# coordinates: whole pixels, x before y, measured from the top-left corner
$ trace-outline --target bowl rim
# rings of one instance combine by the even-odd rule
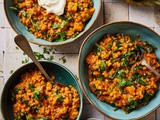
[[[82,90],[78,81],[79,81],[78,77],[75,76],[68,68],[57,62],[51,61],[45,61],[41,60],[38,62],[43,63],[47,63],[56,65],[60,67],[66,71],[72,76],[76,83],[78,88],[80,100],[80,105],[79,112],[78,116],[76,120],[80,120],[82,114],[83,106],[83,98],[84,98]],[[8,78],[3,88],[2,93],[0,97],[1,103],[0,101],[1,105],[0,104],[2,116],[4,119],[4,112],[2,110],[2,105],[3,107],[2,101],[3,95],[5,91],[6,86],[9,82],[11,78],[12,78],[15,73],[17,73],[17,71],[19,71],[23,68],[31,64],[34,64],[34,62],[29,62],[31,63],[28,63],[24,65],[23,65],[14,71],[12,75]]]
[[[81,37],[87,32],[89,31],[89,30],[93,25],[97,19],[100,14],[100,11],[102,7],[102,0],[99,0],[100,7],[96,10],[99,10],[96,12],[98,12],[94,19],[93,20],[90,26],[84,31],[84,30],[80,32],[83,32],[84,33],[80,35],[74,39],[69,41],[65,40],[67,41],[61,43],[60,41],[58,44],[51,43],[53,44],[46,44],[35,42],[31,40],[27,39],[29,42],[37,45],[46,46],[58,46],[68,44],[79,39]],[[8,22],[12,29],[16,34],[19,34],[15,28],[14,28],[13,24],[11,24],[10,20],[7,14],[7,11],[5,5],[6,7],[6,0],[3,0],[3,6],[4,12]]]
[[[160,35],[156,32],[150,28],[142,24],[136,22],[130,21],[117,21],[115,22],[107,23],[97,28],[88,35],[83,42],[80,48],[78,58],[78,76],[80,83],[81,88],[84,94],[87,99],[91,104],[94,108],[95,108],[101,113],[105,116],[109,118],[115,120],[119,120],[116,118],[112,117],[108,115],[97,107],[95,103],[92,102],[92,101],[87,94],[82,83],[82,80],[80,78],[80,59],[82,54],[82,50],[84,45],[88,39],[89,38],[95,33],[101,29],[107,26],[119,23],[126,23],[138,25],[147,29],[151,31],[155,34],[160,38]],[[156,110],[160,107],[160,104],[152,110],[142,116],[135,118],[132,119],[134,120],[138,120],[145,117],[150,114]]]

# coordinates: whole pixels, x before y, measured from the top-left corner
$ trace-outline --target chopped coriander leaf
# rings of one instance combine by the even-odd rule
[[[108,77],[109,79],[113,79],[117,76],[118,72],[118,69],[116,72]]]
[[[68,32],[60,32],[56,34],[58,34],[58,38],[57,36],[56,41],[63,42],[61,41],[65,41],[65,37],[67,33]]]
[[[137,65],[134,69],[135,71],[144,67],[140,65],[138,67]]]
[[[126,52],[125,56],[128,57],[129,57],[134,54],[136,53],[132,51],[130,52]]]
[[[122,79],[125,77],[125,73],[124,72],[120,70],[119,72],[118,70],[118,76],[121,80]]]
[[[14,71],[15,70],[10,70],[10,74],[12,74]]]
[[[33,14],[35,13],[31,13],[30,15],[29,13],[29,18],[31,19]]]
[[[117,107],[113,110],[116,111],[120,108]]]
[[[145,85],[143,86],[147,85],[147,82],[141,79],[138,79],[138,84]]]
[[[26,26],[25,25],[26,30],[28,30],[30,29]]]
[[[119,40],[114,41],[116,42],[116,45],[118,48],[121,47],[120,42]]]
[[[43,49],[43,54],[50,54],[49,48],[48,50],[45,46]]]
[[[19,47],[16,46],[16,50],[19,50]]]
[[[26,58],[23,62],[22,60],[22,64],[25,64],[29,62],[28,58],[27,60]]]
[[[12,6],[8,7],[12,10],[18,11],[16,10],[19,10],[15,7]]]
[[[96,88],[95,84],[92,84],[92,86],[95,90]]]
[[[24,53],[23,51],[23,55],[26,55],[25,51]]]
[[[47,60],[52,61],[54,58],[54,56],[49,56],[51,57],[47,58]]]
[[[102,81],[103,80],[103,76],[102,75],[98,75],[98,80]]]
[[[26,120],[33,120],[30,116],[26,115]]]
[[[121,79],[119,83],[118,82],[117,87],[120,87],[118,88],[123,87],[134,85],[133,84],[131,80],[130,80]]]
[[[39,100],[43,98],[43,97],[40,92],[39,90],[35,91],[33,94],[33,98],[36,98],[34,99]]]
[[[22,103],[27,105],[28,107],[29,103],[28,101],[23,98],[25,97],[21,97],[20,100]]]
[[[145,86],[146,84],[147,86],[147,82],[141,79],[141,75],[140,77],[139,73],[136,73],[130,78],[136,82],[134,83],[140,84]]]
[[[41,109],[42,105],[43,104],[39,104],[36,106],[31,106],[30,112],[33,113],[37,113],[40,107]]]
[[[33,84],[29,84],[29,86],[28,86],[31,91],[34,91],[35,87]]]
[[[34,53],[38,60],[44,59],[45,60],[46,59],[43,54],[42,54],[38,52],[34,52]]]
[[[15,120],[21,120],[21,113],[19,113],[15,116]]]
[[[49,118],[41,118],[38,120],[49,120]]]
[[[93,48],[97,51],[95,52],[99,52],[103,50],[101,46],[99,44],[95,43],[95,47]]]
[[[1,73],[4,73],[2,72],[4,71],[0,70]]]
[[[52,54],[55,54],[55,51],[53,51]]]
[[[59,60],[62,60],[63,64],[66,63],[66,60],[64,55],[61,59],[60,57]]]
[[[60,92],[57,88],[56,93],[58,96]]]
[[[130,105],[130,107],[129,105],[130,109],[135,109],[137,107],[138,103],[137,101],[133,100],[130,98],[129,97],[128,101]]]
[[[62,28],[69,22],[64,20],[63,19],[61,26],[62,24]]]
[[[149,53],[150,53],[154,52],[157,48],[156,47],[152,45],[147,42],[145,42],[145,45],[139,45],[143,50]]]
[[[16,96],[18,92],[20,89],[15,89],[12,91],[12,95],[11,99],[13,102],[16,98]]]
[[[99,92],[100,91],[95,91],[94,93],[96,96]]]
[[[26,11],[22,10],[20,11],[23,17],[26,17],[27,15]]]
[[[103,71],[105,70],[106,66],[106,62],[104,61],[103,60],[100,64],[100,70]]]
[[[112,48],[111,47],[111,43],[108,43],[107,46],[108,49]]]
[[[48,33],[46,36],[47,41],[50,37],[51,37]]]
[[[123,93],[123,90],[121,89],[120,88],[119,92]]]
[[[61,103],[64,98],[62,97],[64,96],[59,96],[56,102],[59,104]]]
[[[126,58],[125,57],[123,61],[126,66],[130,65],[129,64],[129,60]]]

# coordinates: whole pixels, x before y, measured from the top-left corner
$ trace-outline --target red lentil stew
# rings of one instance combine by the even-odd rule
[[[145,66],[141,65],[141,61],[143,57],[147,62],[150,65],[158,72],[160,72],[160,65],[157,57],[154,52],[157,48],[145,41],[145,42],[141,40],[140,36],[134,36],[137,37],[133,39],[129,36],[121,34],[115,35],[107,35],[101,40],[95,44],[94,48],[87,56],[85,60],[87,64],[88,70],[89,86],[91,91],[95,94],[98,99],[109,104],[113,106],[117,109],[121,108],[123,110],[127,113],[129,113],[135,109],[137,109],[149,103],[149,102],[158,90],[159,77],[153,73]],[[144,52],[141,52],[140,48],[144,50]]]
[[[92,16],[95,10],[92,0],[67,0],[66,6],[65,7],[64,14],[60,16],[55,15],[57,14],[51,13],[47,13],[45,9],[38,5],[38,1],[36,0],[14,0],[14,7],[11,7],[11,9],[16,10],[20,19],[20,22],[24,24],[27,30],[31,33],[37,38],[41,38],[51,42],[51,41],[55,41],[59,42],[64,41],[67,39],[76,37],[85,27],[88,22]]]
[[[65,119],[70,120],[74,120],[78,117],[80,104],[80,99],[78,94],[76,90],[71,86],[63,86],[63,87],[57,84],[53,84],[52,82],[46,80],[42,75],[39,70],[35,69],[32,69],[22,75],[20,83],[17,84],[13,90],[11,95],[12,95],[13,106],[14,118],[16,120],[63,120]]]

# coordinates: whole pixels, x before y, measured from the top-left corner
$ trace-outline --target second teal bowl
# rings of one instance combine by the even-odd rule
[[[79,95],[80,99],[80,105],[78,118],[75,120],[80,120],[83,107],[83,94],[78,82],[78,80],[73,73],[72,73],[65,67],[58,63],[54,62],[50,62],[40,61],[41,65],[47,70],[48,70],[49,73],[53,73],[55,75],[56,79],[55,79],[56,81],[64,84],[68,86],[70,85],[74,87],[77,91]],[[13,115],[12,104],[10,96],[10,93],[11,91],[18,82],[19,82],[21,74],[22,74],[30,69],[32,69],[36,67],[37,66],[33,63],[29,63],[21,67],[13,73],[9,79],[7,81],[4,87],[1,98],[1,110],[4,120],[12,120],[14,119]]]
[[[85,34],[94,23],[98,16],[99,15],[102,3],[102,0],[92,0],[94,5],[95,11],[91,18],[86,25],[84,30],[77,36],[75,38],[71,38],[66,40],[62,42],[50,42],[42,39],[36,38],[35,39],[34,35],[27,31],[25,27],[20,21],[19,17],[15,13],[13,10],[10,10],[10,7],[15,5],[13,3],[14,0],[4,0],[4,7],[6,15],[7,18],[9,23],[13,29],[17,34],[21,34],[25,36],[29,42],[40,45],[49,46],[56,46],[66,44],[76,40],[81,36]]]
[[[121,110],[114,111],[115,108],[106,103],[102,102],[98,99],[96,97],[93,93],[92,94],[88,85],[87,68],[85,61],[85,58],[87,55],[92,49],[95,44],[96,43],[103,38],[104,35],[108,34],[112,34],[123,33],[124,35],[128,35],[132,38],[139,34],[143,40],[150,42],[150,43],[158,48],[156,51],[156,56],[157,54],[159,61],[160,59],[160,36],[152,30],[149,28],[143,25],[137,23],[129,22],[117,22],[113,23],[104,25],[101,27],[92,32],[85,40],[82,45],[81,48],[79,56],[79,76],[82,88],[83,91],[86,96],[92,105],[98,110],[106,116],[110,117],[110,118],[126,120],[124,119],[139,119],[146,116],[150,113],[157,109],[160,105],[160,99],[159,101],[160,95],[160,91],[158,91],[154,98],[150,101],[148,105],[142,107],[136,110],[135,110],[129,114],[125,114],[125,112]],[[159,88],[160,90],[160,85]]]

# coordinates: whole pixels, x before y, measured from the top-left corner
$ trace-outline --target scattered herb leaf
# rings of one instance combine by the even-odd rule
[[[12,74],[14,71],[15,70],[10,70],[10,74]]]

